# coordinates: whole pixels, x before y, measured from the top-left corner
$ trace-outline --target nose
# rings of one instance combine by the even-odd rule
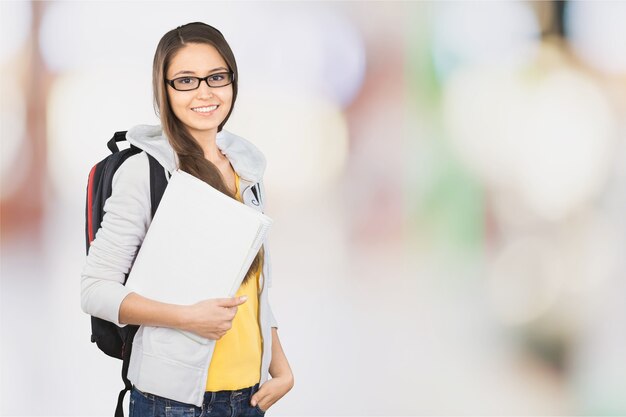
[[[200,85],[196,91],[197,91],[198,96],[210,96],[214,93],[212,93],[212,89],[213,88],[208,85],[208,81],[209,80],[205,79],[200,81]]]

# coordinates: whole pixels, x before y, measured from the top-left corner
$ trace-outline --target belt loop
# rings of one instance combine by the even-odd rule
[[[209,407],[210,401],[208,405],[207,403],[207,399],[205,394],[205,396],[203,400],[203,402],[201,406],[201,412],[199,417],[204,417],[206,411]]]

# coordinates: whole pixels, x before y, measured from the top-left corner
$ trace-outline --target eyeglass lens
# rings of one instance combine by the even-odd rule
[[[205,78],[193,77],[183,77],[177,78],[173,80],[174,87],[178,90],[190,90],[198,88],[201,81],[205,79],[210,87],[220,87],[228,85],[232,82],[232,73],[216,73],[218,74],[213,74]]]

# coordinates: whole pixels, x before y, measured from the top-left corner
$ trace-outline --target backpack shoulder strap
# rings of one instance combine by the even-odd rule
[[[151,206],[151,213],[153,218],[154,216],[168,183],[168,178],[166,178],[166,170],[153,156],[147,153],[150,167],[150,184]]]
[[[111,154],[93,166],[89,174],[87,187],[86,210],[86,246],[87,254],[97,231],[100,227],[104,214],[104,206],[105,202],[110,196],[112,192],[112,180],[115,173],[120,166],[130,157],[140,152],[141,149],[134,147],[127,149],[119,150],[116,143],[125,139],[125,132],[116,132],[112,138],[108,143],[109,149],[113,150]]]
[[[111,138],[107,144],[107,146],[112,153],[116,153],[119,152],[119,147],[117,146],[117,142],[124,141],[126,140],[126,135],[127,131],[119,131],[114,133],[113,137]]]
[[[129,392],[132,388],[132,384],[128,377],[128,372],[133,340],[139,326],[131,325],[133,326],[127,326],[119,333],[123,340],[122,357],[122,368],[121,375],[124,383],[124,387],[119,394],[114,417],[124,417],[123,402],[126,392]]]

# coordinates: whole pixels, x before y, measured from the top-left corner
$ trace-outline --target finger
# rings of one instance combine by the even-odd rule
[[[238,307],[230,307],[232,308],[228,308],[229,313],[227,317],[228,317],[229,320],[233,320],[236,315],[237,311],[238,311]]]
[[[242,304],[247,300],[247,296],[242,296],[240,297],[236,297],[220,299],[217,299],[217,305],[225,307],[235,307]]]
[[[253,407],[257,405],[259,401],[262,396],[261,387],[256,393],[252,395],[251,400],[250,402]]]
[[[268,395],[259,390],[251,397],[251,405],[254,406],[258,405],[261,401],[262,402],[267,396]]]

